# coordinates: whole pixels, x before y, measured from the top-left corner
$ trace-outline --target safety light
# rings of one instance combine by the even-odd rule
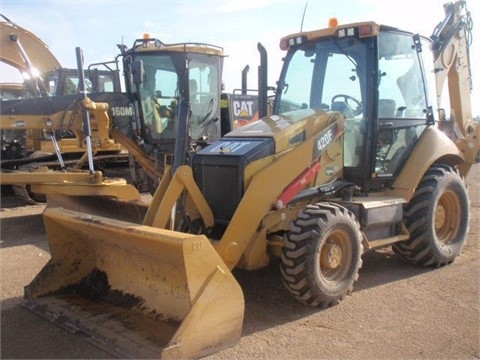
[[[338,26],[338,19],[334,17],[332,18],[330,18],[328,23],[328,27],[330,28],[334,28]]]
[[[142,46],[143,48],[147,48],[148,46],[148,41],[150,38],[150,34],[146,33],[143,34],[143,39]]]

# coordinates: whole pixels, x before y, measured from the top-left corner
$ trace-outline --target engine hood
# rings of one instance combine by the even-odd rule
[[[275,145],[275,152],[278,153],[294,146],[313,136],[326,127],[336,121],[343,129],[344,125],[344,117],[340,113],[320,110],[306,109],[302,109],[275,115],[271,115],[242,127],[236,129],[225,135],[225,138],[253,138],[257,137],[262,138],[268,137],[274,139]]]

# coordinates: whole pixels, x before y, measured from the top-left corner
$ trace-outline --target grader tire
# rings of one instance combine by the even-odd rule
[[[300,212],[297,218],[292,224],[290,230],[285,239],[280,268],[284,284],[298,301],[311,306],[324,308],[336,304],[341,300],[353,289],[353,285],[358,277],[358,272],[362,264],[361,256],[363,249],[361,242],[362,237],[360,227],[353,214],[349,210],[332,203],[320,203],[314,205],[310,205]]]
[[[405,208],[405,223],[410,233],[410,239],[392,245],[394,251],[409,263],[430,267],[439,267],[451,263],[461,252],[465,244],[468,232],[469,222],[469,203],[467,190],[464,182],[458,173],[452,167],[444,165],[434,165],[427,171],[410,201]]]

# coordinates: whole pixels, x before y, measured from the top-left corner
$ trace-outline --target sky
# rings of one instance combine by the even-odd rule
[[[42,39],[64,67],[76,68],[75,47],[82,48],[86,65],[103,61],[113,60],[118,53],[117,44],[133,45],[134,40],[147,33],[165,43],[190,42],[205,42],[223,47],[225,55],[223,79],[227,93],[241,87],[241,71],[247,64],[250,69],[248,76],[248,88],[257,88],[257,75],[259,62],[258,41],[267,49],[269,67],[268,84],[274,86],[280,71],[283,53],[279,49],[280,37],[302,30],[308,31],[327,27],[329,18],[336,17],[341,24],[359,21],[374,21],[430,37],[436,25],[444,18],[443,4],[448,0],[311,0],[307,1],[287,0],[142,0],[137,1],[117,0],[0,0],[0,13]],[[473,81],[472,104],[474,117],[480,115],[480,23],[475,22],[480,18],[480,0],[467,0],[467,8],[471,12],[473,21],[473,43],[470,49]],[[5,65],[0,65],[0,82],[22,81],[19,73]]]

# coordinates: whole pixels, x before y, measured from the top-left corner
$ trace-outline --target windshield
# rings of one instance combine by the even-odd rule
[[[73,74],[57,73],[48,73],[44,75],[44,81],[46,85],[48,91],[50,95],[60,96],[63,95],[74,95],[78,93],[79,89],[80,78],[78,74]],[[85,89],[87,93],[92,93],[92,83],[89,78],[85,78]]]
[[[365,76],[363,72],[365,68],[366,54],[365,44],[361,40],[349,38],[350,39],[325,39],[304,47],[287,56],[288,70],[285,77],[281,81],[281,97],[279,103],[279,113],[304,108],[329,110],[340,106],[339,102],[348,102],[352,107],[346,117],[353,117],[361,115],[362,95],[362,86],[365,82]],[[344,111],[347,110],[344,103]]]
[[[369,39],[361,40],[354,38],[327,38],[311,44],[307,44],[294,52],[288,53],[277,93],[276,112],[281,113],[300,109],[331,110],[342,112],[347,120],[345,139],[345,151],[344,158],[345,166],[358,166],[363,147],[364,111],[367,75],[366,70],[367,52]]]
[[[175,122],[176,110],[180,94],[178,89],[179,81],[178,74],[180,70],[180,64],[175,64],[170,55],[143,55],[136,57],[136,60],[142,60],[144,69],[144,77],[139,89],[143,116],[144,130],[151,139],[162,139],[175,138]]]
[[[144,69],[144,78],[140,86],[140,93],[145,131],[151,140],[175,140],[176,136],[177,109],[181,96],[187,97],[187,83],[189,89],[188,96],[190,103],[190,111],[189,118],[190,122],[189,133],[192,140],[196,140],[203,136],[207,137],[212,141],[220,132],[218,128],[220,110],[219,106],[221,65],[218,57],[211,57],[200,54],[188,54],[176,52],[174,53],[137,55],[136,60],[142,60]],[[185,80],[187,58],[189,59],[188,66],[189,80]]]

